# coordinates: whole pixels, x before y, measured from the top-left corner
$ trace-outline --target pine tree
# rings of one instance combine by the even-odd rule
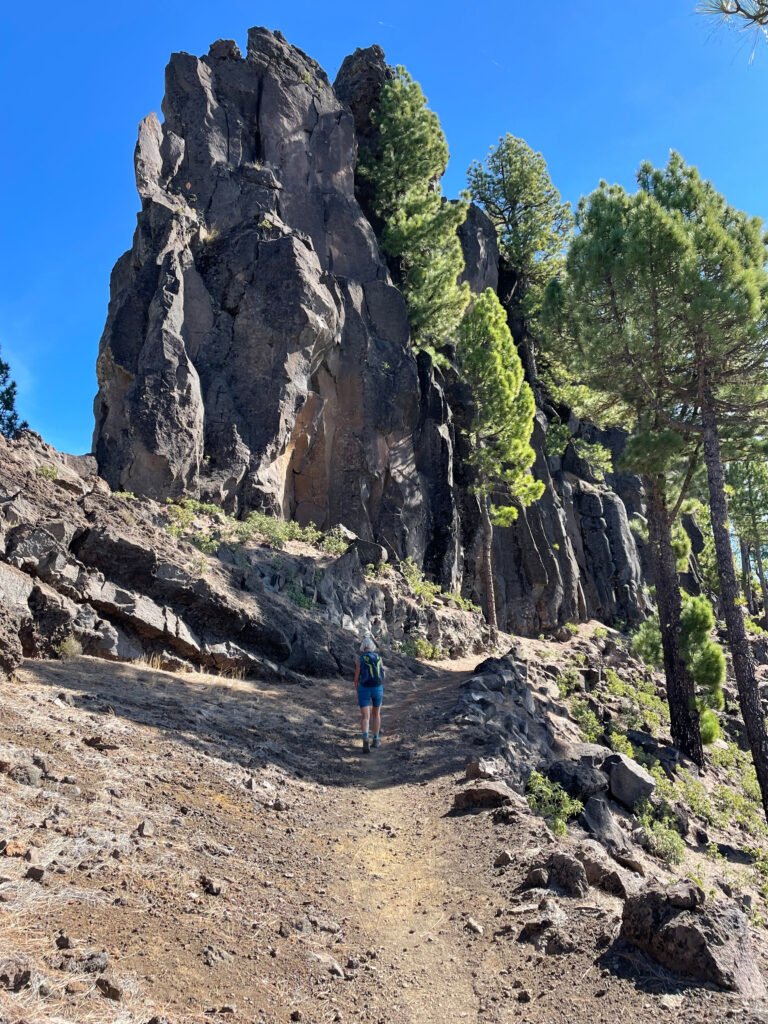
[[[699,9],[702,13],[718,16],[727,23],[735,26],[744,27],[768,28],[768,0],[702,0]]]
[[[438,182],[448,163],[448,147],[437,115],[428,108],[421,88],[402,67],[398,67],[396,77],[383,86],[378,107],[370,116],[378,131],[374,149],[364,155],[360,171],[372,183],[374,192],[373,209],[384,225],[380,239],[381,249],[391,260],[406,300],[410,324],[415,344],[433,354],[457,326],[469,300],[468,285],[456,283],[465,266],[457,230],[466,218],[467,202],[463,200],[449,204],[442,196]]]
[[[721,438],[754,437],[762,432],[768,393],[768,251],[761,221],[732,208],[719,193],[674,152],[663,171],[643,163],[638,173],[639,191],[633,196],[605,183],[580,205],[577,219],[580,229],[568,255],[569,275],[587,322],[580,338],[585,363],[594,365],[593,383],[602,378],[609,387],[630,376],[620,393],[643,403],[659,424],[700,449],[707,472],[708,494],[721,597],[743,717],[765,809],[768,816],[768,736],[744,622],[729,537]]]
[[[10,365],[0,358],[0,434],[9,439],[14,439],[29,425],[24,421],[19,421],[16,405],[17,385],[10,377]]]
[[[533,393],[523,378],[523,368],[506,321],[506,315],[495,292],[490,288],[476,298],[465,314],[457,332],[457,353],[462,373],[472,391],[472,417],[469,429],[471,448],[470,462],[476,473],[474,491],[480,502],[483,530],[482,555],[482,573],[487,619],[495,639],[497,627],[492,559],[493,525],[510,525],[518,516],[518,506],[526,506],[539,498],[544,488],[543,483],[534,479],[530,471],[535,455],[530,443],[535,413]],[[499,493],[504,495],[505,505],[494,505],[492,498]]]
[[[740,461],[733,461],[728,466],[726,474],[727,482],[731,490],[729,505],[733,527],[742,544],[742,559],[745,576],[749,577],[749,553],[754,549],[758,579],[760,584],[764,615],[768,614],[768,583],[763,562],[763,551],[768,541],[768,466],[764,459],[753,455]]]
[[[571,232],[573,221],[570,205],[562,200],[552,182],[543,156],[533,150],[520,138],[507,134],[492,148],[483,162],[475,161],[468,170],[468,190],[473,200],[482,206],[496,228],[500,251],[513,282],[502,290],[515,339],[521,350],[528,379],[535,386],[537,380],[535,345],[538,332],[538,318],[546,285],[560,270],[564,245]]]

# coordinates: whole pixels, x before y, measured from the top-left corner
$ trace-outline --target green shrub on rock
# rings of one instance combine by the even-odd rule
[[[584,807],[580,801],[569,796],[559,784],[551,781],[535,770],[530,775],[526,788],[526,800],[533,811],[542,816],[555,834],[562,835],[566,833],[566,824],[569,819],[577,816]]]

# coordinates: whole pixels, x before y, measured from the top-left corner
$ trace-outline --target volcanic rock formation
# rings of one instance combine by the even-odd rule
[[[185,493],[217,502],[238,515],[257,507],[325,528],[341,522],[362,539],[381,543],[395,557],[411,556],[444,586],[477,597],[475,565],[479,549],[479,516],[464,458],[462,387],[411,349],[405,304],[378,249],[363,183],[354,181],[358,145],[372,145],[371,108],[391,72],[379,47],[359,50],[345,61],[333,87],[321,67],[275,32],[251,28],[245,58],[233,41],[218,40],[204,57],[175,53],[167,67],[162,126],[153,113],[141,122],[135,156],[136,180],[142,203],[132,249],[121,257],[113,270],[109,312],[99,351],[94,448],[101,474],[112,487],[160,499]],[[510,529],[496,531],[495,552],[499,622],[509,630],[532,633],[591,616],[636,621],[644,608],[642,570],[624,503],[616,493],[544,456],[546,416],[540,411],[534,437],[537,475],[546,482],[545,496]],[[460,233],[472,290],[498,286],[499,260],[493,227],[480,209],[473,208]]]

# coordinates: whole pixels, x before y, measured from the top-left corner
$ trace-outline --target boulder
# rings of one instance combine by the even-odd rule
[[[610,792],[612,797],[631,810],[635,808],[642,799],[650,799],[655,789],[656,783],[652,776],[641,766],[627,755],[618,753],[612,755],[603,762],[603,769],[608,775],[610,782]]]
[[[553,853],[548,860],[548,867],[549,871],[548,884],[563,890],[572,896],[583,897],[589,892],[589,884],[584,866],[578,858],[568,853]]]
[[[602,771],[583,762],[563,759],[554,761],[547,765],[545,770],[549,779],[563,787],[569,795],[584,801],[596,794],[607,791],[609,783],[608,776]]]
[[[458,791],[454,797],[452,810],[461,811],[469,809],[483,809],[507,806],[528,810],[528,806],[525,800],[505,783],[500,781],[487,781]]]
[[[652,888],[631,897],[625,902],[620,936],[638,947],[655,960],[676,973],[738,992],[745,998],[762,1000],[768,997],[768,993],[752,948],[747,919],[735,903],[728,901],[707,902],[701,889],[691,883],[682,883],[667,889]]]
[[[634,851],[631,843],[615,818],[604,795],[600,794],[591,797],[585,805],[579,819],[580,824],[594,835],[617,862],[643,875],[643,866]]]

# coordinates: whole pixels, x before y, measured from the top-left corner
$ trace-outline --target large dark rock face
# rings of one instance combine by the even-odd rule
[[[133,248],[120,259],[113,273],[109,313],[98,360],[95,445],[100,471],[113,487],[159,497],[187,492],[201,494],[239,510],[265,505],[282,514],[323,525],[342,521],[364,538],[377,537],[420,558],[426,543],[421,523],[426,494],[415,464],[413,433],[420,417],[420,387],[415,361],[408,349],[408,327],[403,298],[390,282],[372,230],[354,197],[355,136],[352,115],[339,101],[320,67],[277,34],[252,28],[245,59],[234,44],[219,40],[204,58],[175,53],[167,67],[163,126],[152,114],[141,123],[135,158],[137,183],[142,202]]]
[[[478,597],[479,514],[463,459],[461,387],[411,350],[405,305],[378,250],[365,181],[355,174],[358,147],[376,147],[371,112],[391,71],[379,46],[357,51],[345,60],[332,88],[322,68],[278,34],[254,27],[244,57],[234,42],[219,39],[204,57],[174,53],[167,68],[162,126],[153,113],[141,122],[135,156],[136,181],[142,204],[132,248],[114,266],[108,317],[99,350],[94,447],[100,472],[113,488],[161,499],[186,493],[214,501],[239,514],[256,507],[325,527],[341,522],[363,539],[383,544],[394,557],[411,556],[445,586]],[[499,620],[508,630],[534,633],[589,616],[633,621],[643,612],[642,573],[624,504],[615,493],[543,454],[547,418],[540,412],[534,437],[537,475],[547,484],[543,499],[522,513],[514,528],[496,531],[495,565]],[[474,206],[460,232],[466,263],[465,278],[474,292],[499,287],[499,258],[493,226]]]

